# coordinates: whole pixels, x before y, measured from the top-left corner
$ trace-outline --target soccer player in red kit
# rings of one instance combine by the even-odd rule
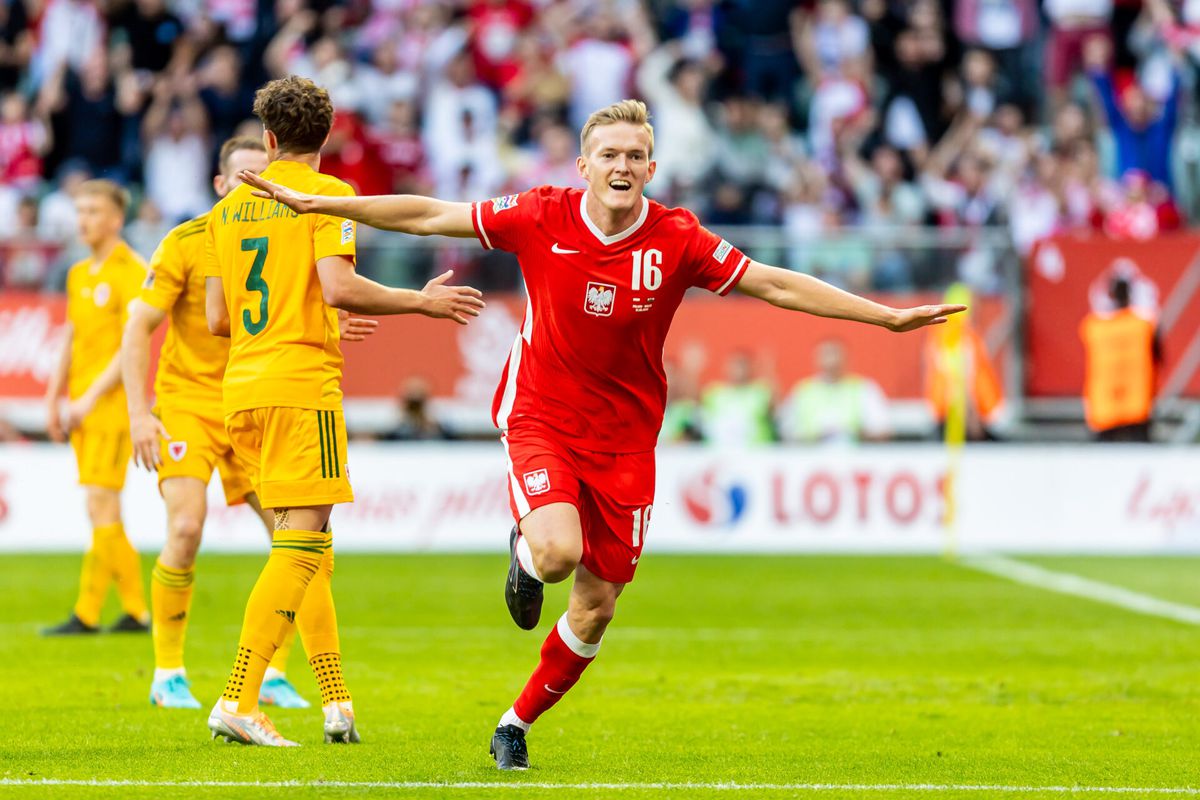
[[[514,621],[525,630],[535,627],[540,617],[543,584],[575,576],[567,610],[546,637],[537,667],[511,708],[503,714],[492,738],[492,753],[501,769],[527,769],[526,733],[576,682],[595,657],[622,590],[634,577],[652,514],[655,483],[655,443],[663,417],[666,383],[661,354],[673,315],[687,290],[695,285],[723,295],[734,289],[785,309],[879,325],[898,332],[938,323],[964,306],[934,305],[899,310],[850,294],[810,276],[758,263],[700,225],[691,211],[667,208],[643,197],[644,186],[654,175],[653,134],[643,102],[626,100],[594,113],[583,128],[578,166],[588,190],[544,187],[476,203],[458,203],[411,195],[327,197],[300,194],[245,172],[243,180],[297,211],[323,213],[409,234],[477,237],[484,247],[516,253],[530,297],[524,321],[512,347],[493,405],[494,421],[503,433],[512,508],[517,523],[510,536],[510,567],[504,595]]]

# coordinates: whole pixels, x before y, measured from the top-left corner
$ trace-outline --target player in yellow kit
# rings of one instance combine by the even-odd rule
[[[152,257],[149,274],[131,313],[122,344],[122,373],[128,401],[134,462],[158,473],[159,488],[167,508],[167,538],[151,576],[155,668],[149,700],[159,707],[201,708],[189,689],[183,656],[194,578],[193,568],[207,512],[206,488],[214,469],[220,474],[227,504],[249,503],[263,519],[270,536],[274,516],[262,510],[247,475],[234,455],[222,420],[221,385],[229,350],[229,340],[211,335],[206,326],[203,266],[207,213],[171,229]],[[239,169],[263,170],[268,162],[261,140],[239,136],[224,143],[219,154],[219,173],[214,179],[214,191],[222,197],[238,183]],[[286,678],[286,666],[293,638],[289,636],[270,661],[259,702],[291,708],[309,707]],[[171,322],[157,368],[154,410],[147,401],[146,380],[152,333],[169,315]],[[343,338],[356,340],[373,331],[375,321],[350,319],[347,313]]]
[[[72,266],[67,278],[67,331],[59,360],[50,379],[47,394],[48,432],[53,441],[63,441],[67,432],[78,463],[79,483],[85,487],[87,512],[93,530],[91,547],[84,556],[79,595],[72,614],[64,623],[44,631],[45,635],[85,634],[98,632],[99,618],[110,584],[115,583],[124,613],[109,631],[147,632],[149,620],[142,583],[140,561],[122,526],[120,500],[130,455],[129,428],[124,391],[120,383],[119,354],[121,335],[131,303],[137,296],[146,273],[145,263],[120,237],[128,205],[127,193],[120,186],[108,180],[92,180],[82,184],[76,201],[80,238],[90,251],[90,257]],[[70,401],[64,421],[59,403],[65,387]]]
[[[223,694],[207,719],[213,736],[249,744],[290,746],[258,707],[258,694],[269,660],[294,624],[298,629],[322,693],[325,742],[358,742],[351,697],[345,686],[330,585],[333,568],[332,537],[328,523],[333,504],[351,502],[341,387],[342,360],[335,307],[362,314],[418,313],[465,323],[484,306],[474,288],[445,286],[449,272],[429,282],[421,292],[388,288],[355,273],[355,223],[323,215],[299,215],[272,200],[255,198],[247,187],[238,185],[208,215],[206,287],[208,327],[214,333],[231,337],[230,355],[223,382],[225,423],[234,451],[247,470],[263,507],[274,510],[275,529],[271,554],[248,600],[235,663]],[[306,192],[352,195],[349,185],[319,173],[320,150],[329,134],[334,113],[327,92],[308,80],[293,76],[268,83],[256,93],[254,111],[264,124],[264,139],[270,163],[263,174],[280,184]]]

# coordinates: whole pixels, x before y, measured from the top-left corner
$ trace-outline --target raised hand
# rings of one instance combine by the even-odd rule
[[[347,311],[338,308],[339,333],[341,341],[363,341],[366,337],[375,334],[379,324],[377,320],[354,317]]]
[[[133,449],[133,458],[135,466],[142,466],[148,471],[156,471],[162,464],[160,440],[170,441],[171,437],[159,419],[150,413],[131,419],[130,433]]]
[[[313,195],[297,192],[268,180],[255,173],[248,170],[243,170],[237,175],[242,182],[252,187],[252,196],[268,199],[273,199],[298,213],[310,213],[313,209]]]
[[[471,287],[455,286],[446,286],[446,281],[454,274],[453,270],[449,270],[429,281],[422,290],[426,303],[423,313],[430,317],[451,319],[463,325],[469,324],[468,316],[476,317],[485,306],[480,291]]]
[[[956,304],[935,304],[897,310],[895,318],[887,327],[894,332],[905,332],[931,325],[942,324],[947,321],[946,316],[960,313],[966,310],[968,306]]]

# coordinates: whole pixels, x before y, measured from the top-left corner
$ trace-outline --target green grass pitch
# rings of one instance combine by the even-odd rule
[[[0,559],[0,702],[5,722],[0,740],[0,798],[618,798],[809,797],[950,798],[1066,796],[1018,787],[1200,787],[1200,630],[1009,582],[934,558],[649,556],[626,594],[597,661],[569,697],[535,726],[529,738],[533,770],[500,774],[486,752],[490,732],[534,665],[541,640],[566,603],[562,587],[550,590],[540,631],[524,634],[511,624],[502,603],[503,557],[338,555],[335,583],[346,668],[364,743],[354,748],[321,745],[320,711],[275,711],[272,719],[302,748],[279,751],[212,742],[205,727],[207,708],[219,694],[232,659],[245,599],[262,557],[208,555],[199,561],[187,651],[190,676],[205,711],[160,711],[146,702],[152,661],[149,637],[108,635],[80,640],[47,640],[36,635],[39,625],[59,621],[72,602],[79,558],[64,556],[6,556]],[[1037,559],[1037,563],[1183,603],[1200,604],[1199,560],[1140,559]],[[204,782],[193,786],[33,785],[37,779]],[[297,646],[290,675],[310,700],[316,688]],[[296,787],[219,787],[221,782],[296,781]],[[730,782],[784,787],[732,790],[711,785]],[[1007,786],[984,792],[951,786]],[[1160,797],[1164,794],[1128,792],[1121,797]]]

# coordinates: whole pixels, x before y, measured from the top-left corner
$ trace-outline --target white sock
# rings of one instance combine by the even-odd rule
[[[532,725],[520,719],[517,715],[514,709],[510,707],[502,716],[497,727],[502,727],[508,725],[514,725],[522,729],[527,733]]]
[[[186,677],[186,671],[184,667],[169,669],[155,668],[153,679],[154,682],[165,680],[175,675]]]
[[[278,678],[286,678],[286,673],[279,670],[273,667],[268,666],[264,673],[263,682],[266,682]]]
[[[517,559],[522,569],[531,577],[540,582],[544,582],[535,568],[532,554],[526,538],[519,533],[516,545],[516,551]]]

